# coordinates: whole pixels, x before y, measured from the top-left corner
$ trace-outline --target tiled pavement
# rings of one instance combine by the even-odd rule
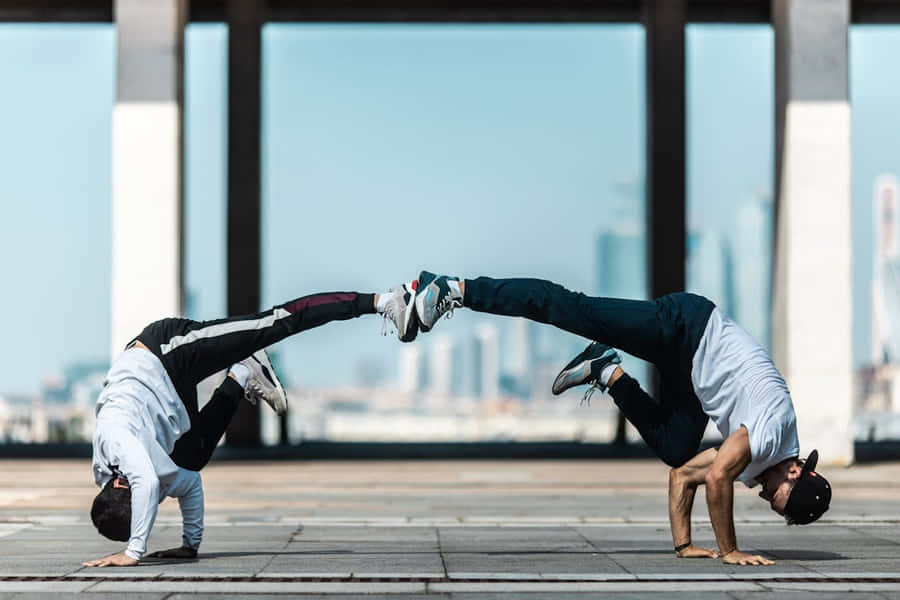
[[[680,560],[673,556],[666,518],[665,468],[651,462],[376,462],[234,463],[214,464],[204,471],[208,523],[200,558],[191,561],[149,560],[131,569],[85,569],[79,562],[122,549],[96,535],[85,512],[93,492],[88,465],[82,461],[0,462],[0,598],[120,598],[241,597],[262,595],[340,598],[634,598],[742,599],[900,598],[900,465],[879,465],[827,471],[835,486],[835,499],[825,522],[806,527],[786,527],[750,490],[736,490],[738,540],[743,550],[764,553],[777,560],[771,567],[733,567],[708,559]],[[170,500],[163,506],[150,543],[151,550],[180,544],[177,504]],[[700,494],[695,505],[694,540],[710,546],[714,538],[705,518],[705,500]]]

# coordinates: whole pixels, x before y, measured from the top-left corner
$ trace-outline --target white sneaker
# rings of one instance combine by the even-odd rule
[[[250,375],[245,386],[245,398],[253,404],[257,404],[260,398],[266,402],[279,416],[287,411],[287,399],[285,391],[277,376],[266,351],[260,350],[240,363],[247,367],[250,371]]]
[[[417,281],[399,284],[391,289],[391,296],[388,300],[383,315],[384,319],[383,334],[387,335],[387,324],[391,323],[396,331],[399,339],[403,342],[409,342],[414,340],[419,330],[419,324],[416,314],[414,301]]]

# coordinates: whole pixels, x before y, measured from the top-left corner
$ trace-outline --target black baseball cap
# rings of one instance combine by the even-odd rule
[[[813,450],[804,463],[800,476],[796,481],[785,507],[785,515],[797,524],[808,524],[815,521],[828,510],[831,498],[831,487],[827,480],[814,470],[817,464],[818,458],[818,450]]]

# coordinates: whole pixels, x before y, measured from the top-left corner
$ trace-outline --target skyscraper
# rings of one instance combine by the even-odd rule
[[[496,399],[499,395],[499,355],[498,332],[496,326],[490,323],[481,323],[476,327],[475,334],[475,395],[485,400]]]
[[[687,289],[707,297],[728,314],[734,315],[734,289],[731,271],[731,255],[730,248],[722,235],[713,230],[689,231],[687,243]]]
[[[536,364],[536,357],[534,356],[533,323],[527,319],[517,317],[504,320],[505,334],[501,340],[501,380],[504,393],[516,395],[522,398],[526,398],[530,396],[532,381],[532,372]]]
[[[872,362],[876,365],[892,362],[900,362],[900,298],[895,294],[900,293],[897,277],[900,254],[900,186],[895,176],[887,174],[876,178],[873,189],[874,251],[872,290]]]
[[[601,296],[640,299],[646,296],[646,251],[643,230],[636,222],[624,221],[619,227],[602,231],[598,234],[596,244],[596,279],[595,283],[597,294]]]
[[[428,364],[429,368],[429,383],[428,392],[432,395],[444,397],[449,397],[452,391],[453,357],[453,342],[450,337],[438,334],[432,338],[429,348]]]
[[[400,393],[410,394],[414,393],[419,387],[421,376],[420,374],[422,357],[420,346],[413,344],[408,344],[403,346],[399,349],[398,366],[398,385]]]
[[[733,239],[733,269],[734,295],[733,316],[742,327],[757,341],[767,347],[771,346],[770,325],[772,249],[772,202],[766,195],[758,194],[745,199],[739,204],[736,215],[736,227]]]

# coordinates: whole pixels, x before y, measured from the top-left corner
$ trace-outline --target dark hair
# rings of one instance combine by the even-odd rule
[[[131,492],[130,487],[113,487],[116,477],[112,477],[94,499],[91,510],[91,519],[101,535],[116,541],[127,542],[131,535]]]

